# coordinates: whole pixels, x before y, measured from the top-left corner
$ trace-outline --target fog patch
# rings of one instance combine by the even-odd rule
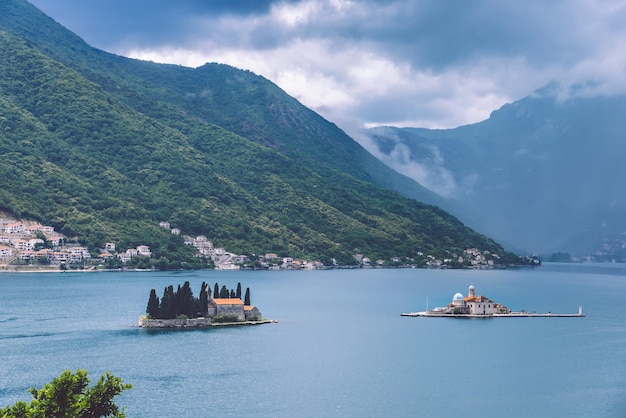
[[[350,135],[361,144],[368,151],[377,158],[396,171],[414,180],[426,188],[439,195],[445,198],[454,198],[459,192],[458,186],[451,172],[446,169],[445,164],[445,160],[439,149],[434,146],[429,146],[430,156],[424,161],[418,162],[413,157],[410,148],[406,145],[400,142],[396,135],[392,131],[382,128],[378,128],[379,132],[384,131],[385,138],[396,142],[388,153],[383,153],[374,141],[366,134],[354,134]],[[476,182],[476,178],[469,176],[463,184],[472,185]]]

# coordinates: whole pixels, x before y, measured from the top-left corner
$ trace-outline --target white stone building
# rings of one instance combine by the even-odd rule
[[[146,257],[151,257],[151,251],[149,247],[145,245],[140,245],[136,247],[137,253],[138,255]]]
[[[237,298],[214,298],[208,300],[208,316],[213,317],[223,315],[231,315],[239,321],[245,320],[244,303],[241,299]]]
[[[460,293],[455,294],[451,303],[447,305],[443,312],[453,314],[480,315],[490,316],[489,315],[510,313],[510,310],[505,306],[492,300],[485,296],[475,294],[475,287],[470,284],[467,297]]]
[[[0,258],[4,259],[11,258],[13,255],[13,248],[9,246],[4,245],[0,245]]]
[[[260,311],[257,307],[250,305],[244,305],[244,302],[239,298],[210,298],[208,302],[208,311],[207,316],[212,317],[223,315],[231,315],[237,318],[238,321],[245,321],[243,320],[255,321],[263,319]]]

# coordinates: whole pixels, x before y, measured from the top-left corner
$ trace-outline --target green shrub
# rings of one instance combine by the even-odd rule
[[[239,322],[240,322],[239,317],[238,319],[237,315],[231,314],[221,314],[212,318],[212,322],[217,323]]]

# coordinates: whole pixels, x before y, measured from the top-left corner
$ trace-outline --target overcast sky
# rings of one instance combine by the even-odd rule
[[[409,0],[387,1],[305,0],[299,1],[239,0],[29,0],[36,6],[95,47],[126,56],[194,67],[210,62],[219,62],[250,70],[273,81],[291,95],[348,131],[356,127],[386,125],[437,128],[453,127],[486,119],[492,111],[507,103],[520,99],[552,81],[559,81],[565,94],[573,86],[586,85],[578,94],[612,94],[626,92],[626,0]]]

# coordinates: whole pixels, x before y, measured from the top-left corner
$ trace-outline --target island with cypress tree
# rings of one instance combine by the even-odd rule
[[[242,301],[242,285],[238,282],[236,289],[228,289],[224,284],[221,288],[216,282],[212,291],[210,285],[204,282],[201,286],[199,297],[194,296],[188,280],[181,287],[180,283],[175,291],[172,285],[166,287],[160,300],[155,289],[151,289],[146,310],[146,315],[140,317],[138,325],[145,328],[197,328],[221,325],[253,325],[274,322],[273,320],[263,319],[260,309],[250,304],[250,289],[247,287]]]

